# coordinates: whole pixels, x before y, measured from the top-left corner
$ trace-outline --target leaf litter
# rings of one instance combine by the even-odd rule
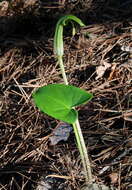
[[[49,143],[49,139],[53,133],[57,122],[39,112],[33,105],[31,98],[32,91],[44,85],[51,83],[61,83],[62,81],[53,53],[53,44],[52,44],[54,29],[57,20],[63,13],[73,9],[73,13],[80,16],[87,26],[79,31],[77,37],[71,39],[69,34],[65,34],[65,62],[66,70],[70,83],[77,86],[94,93],[94,99],[90,103],[79,109],[80,120],[85,140],[88,146],[93,172],[93,177],[97,183],[102,184],[108,187],[112,186],[114,189],[127,190],[131,188],[132,139],[131,130],[132,122],[131,118],[132,106],[132,66],[131,62],[132,58],[131,49],[132,29],[131,14],[130,1],[125,1],[128,3],[119,8],[118,2],[98,4],[98,1],[92,5],[90,10],[83,9],[89,6],[84,0],[82,7],[80,0],[73,3],[65,1],[57,9],[57,2],[54,9],[51,2],[47,5],[53,8],[43,7],[40,3],[31,6],[27,4],[24,11],[24,4],[17,1],[12,1],[12,7],[6,3],[0,7],[0,77],[0,147],[0,188],[7,189],[35,189],[41,177],[45,178],[49,175],[53,175],[54,187],[59,187],[55,176],[60,176],[65,180],[61,181],[62,189],[79,190],[84,180],[79,156],[76,148],[73,133],[68,137],[70,132],[66,133],[67,141],[58,141],[53,147]],[[96,71],[99,66],[104,66],[103,63],[107,63],[111,66],[105,70],[102,76],[97,79],[98,75]],[[86,32],[92,34],[87,37]],[[85,37],[81,43],[83,33]],[[65,130],[58,130],[63,133]],[[116,11],[114,8],[116,3]],[[80,40],[75,39],[80,37]]]
[[[69,124],[62,122],[60,122],[55,128],[54,130],[53,128],[53,130],[50,137],[49,138],[51,143],[49,144],[54,145],[55,145],[59,143],[59,142],[63,140],[63,141],[67,141],[70,135],[71,130],[72,132],[72,128]]]

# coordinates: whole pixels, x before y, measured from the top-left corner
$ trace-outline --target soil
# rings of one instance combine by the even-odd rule
[[[78,28],[76,36],[72,37],[70,27],[66,28],[64,33],[65,49],[64,63],[68,78],[70,84],[77,86],[93,93],[94,97],[91,101],[83,106],[78,108],[79,115],[79,119],[83,133],[90,157],[93,174],[93,179],[97,183],[106,185],[114,189],[123,190],[128,190],[132,189],[132,138],[131,130],[132,124],[132,13],[132,0],[104,0],[100,1],[96,0],[75,0],[55,1],[55,3],[48,1],[31,0],[26,1],[18,0],[0,1],[0,154],[0,190],[11,190],[15,189],[22,190],[41,189],[44,183],[43,190],[66,190],[80,190],[84,182],[82,167],[73,131],[71,132],[66,142],[62,140],[55,145],[51,145],[50,136],[55,128],[60,122],[42,113],[36,108],[32,99],[32,94],[38,87],[53,83],[63,83],[63,81],[53,51],[53,39],[56,23],[60,17],[66,14],[73,14],[79,17],[87,26],[83,28]]]

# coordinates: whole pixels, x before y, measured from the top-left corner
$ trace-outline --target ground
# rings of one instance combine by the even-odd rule
[[[0,190],[12,189],[25,190],[36,189],[40,190],[40,184],[45,184],[45,190],[51,189],[55,190],[58,189],[79,190],[84,182],[82,168],[73,131],[71,132],[67,141],[60,141],[55,145],[51,145],[50,138],[53,134],[54,130],[60,123],[52,118],[42,113],[36,108],[32,99],[32,94],[38,87],[52,83],[63,83],[60,71],[53,52],[53,39],[56,21],[62,16],[66,14],[73,14],[81,18],[86,25],[84,28],[78,28],[76,36],[72,37],[71,34],[70,26],[66,28],[64,33],[65,49],[64,61],[69,83],[93,93],[94,97],[90,102],[78,108],[80,123],[90,157],[91,165],[95,181],[115,189],[122,190],[128,190],[132,189],[132,165],[132,137],[131,133],[132,119],[132,14],[132,1],[128,0],[124,1],[105,0],[101,1],[94,0],[58,1],[55,3],[34,0],[28,1],[13,0],[15,1],[1,1],[0,6],[0,153]]]

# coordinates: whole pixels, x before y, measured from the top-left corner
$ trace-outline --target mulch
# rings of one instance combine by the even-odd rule
[[[36,108],[32,99],[32,94],[34,90],[41,86],[53,83],[63,83],[62,77],[53,52],[53,37],[56,23],[60,16],[70,13],[74,14],[80,18],[85,22],[86,27],[77,30],[77,34],[72,38],[69,26],[64,33],[65,49],[64,62],[67,75],[70,84],[77,86],[93,93],[94,97],[90,102],[83,106],[78,108],[80,123],[89,152],[93,174],[96,182],[110,186],[115,189],[122,190],[130,190],[132,187],[131,181],[132,173],[132,137],[131,133],[132,119],[132,26],[131,7],[132,1],[111,1],[105,0],[100,2],[80,0],[72,1],[58,1],[54,4],[48,1],[44,3],[41,1],[19,1],[15,0],[10,4],[6,1],[0,3],[0,153],[0,190],[15,189],[21,190],[36,189],[37,184],[42,183],[42,178],[51,186],[50,189],[60,189],[79,190],[84,181],[80,159],[73,132],[71,132],[70,136],[66,142],[62,141],[54,146],[51,145],[49,136],[51,136],[54,128],[58,125],[58,121],[42,113]]]

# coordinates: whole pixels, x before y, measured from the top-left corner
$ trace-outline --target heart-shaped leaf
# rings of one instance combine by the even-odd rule
[[[78,114],[74,107],[82,104],[86,102],[92,98],[92,94],[88,93],[85,91],[81,89],[70,85],[58,84],[51,84],[40,88],[33,94],[33,98],[37,107],[43,112],[55,118],[66,122],[72,124],[75,122],[78,116]]]

